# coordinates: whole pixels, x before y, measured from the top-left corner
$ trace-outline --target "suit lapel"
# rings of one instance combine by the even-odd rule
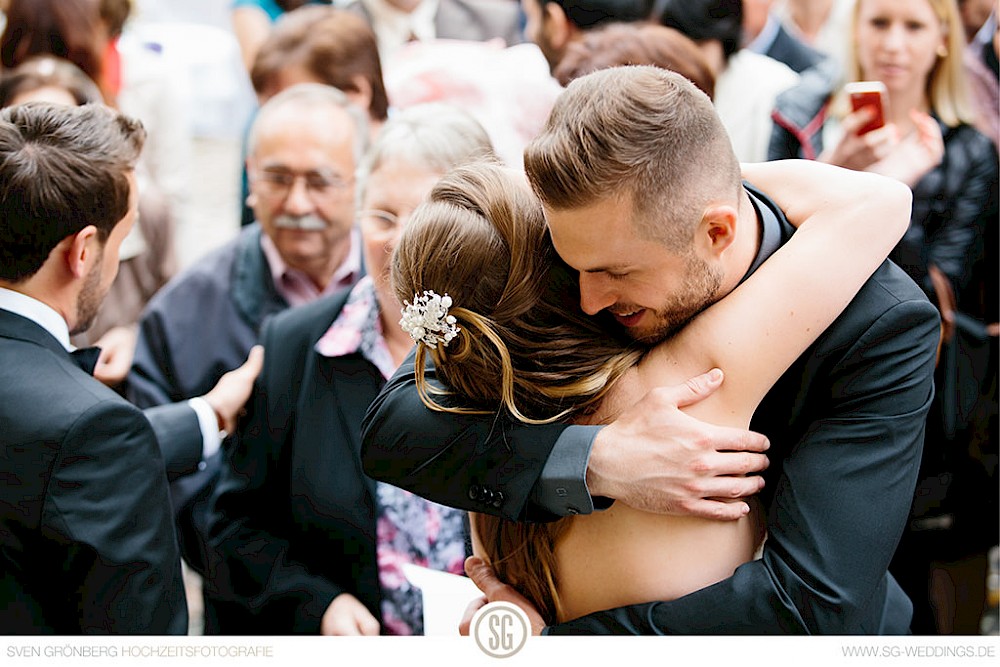
[[[377,382],[376,373],[371,364],[358,354],[344,357],[330,358],[317,354],[317,371],[322,376],[324,381],[318,384],[323,388],[323,395],[310,397],[310,401],[321,410],[335,411],[341,426],[340,431],[348,436],[349,442],[345,443],[349,448],[359,472],[361,472],[361,420],[380,389],[381,383]],[[374,498],[375,490],[375,482],[362,473],[365,483]]]

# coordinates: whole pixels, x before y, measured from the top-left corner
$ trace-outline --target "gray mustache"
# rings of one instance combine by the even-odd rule
[[[328,225],[323,219],[314,214],[309,214],[302,216],[294,216],[285,214],[275,218],[273,222],[274,226],[278,228],[308,231],[321,231],[326,229]]]

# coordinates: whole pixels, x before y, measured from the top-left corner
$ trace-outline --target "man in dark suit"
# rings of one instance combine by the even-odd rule
[[[523,426],[506,417],[431,413],[416,392],[412,363],[404,364],[373,404],[365,421],[363,458],[368,474],[446,504],[523,521],[590,512],[613,499],[647,511],[722,519],[738,518],[746,509],[743,502],[720,502],[759,492],[768,509],[768,535],[762,558],[740,566],[731,578],[681,598],[602,612],[547,629],[551,633],[907,633],[912,605],[886,570],[906,521],[919,463],[939,329],[937,311],[898,267],[886,262],[835,322],[783,375],[761,403],[750,426],[770,439],[769,466],[763,476],[745,475],[765,468],[763,436],[702,425],[677,411],[677,401],[693,402],[710,387],[651,393],[608,426]],[[556,251],[579,272],[582,310],[611,317],[632,337],[647,344],[663,339],[709,304],[725,296],[786,240],[792,231],[782,213],[765,196],[748,189],[758,224],[739,233],[718,260],[704,258],[697,241],[712,237],[708,213],[725,193],[691,191],[693,154],[706,141],[703,128],[719,122],[677,102],[676,76],[650,67],[601,71],[573,81],[557,102],[545,130],[525,151],[525,171],[542,200]],[[604,237],[604,220],[636,219],[637,234],[625,247]]]
[[[800,73],[817,65],[824,61],[826,57],[818,51],[807,45],[789,32],[778,18],[769,11],[774,0],[742,0],[742,23],[744,48],[767,56],[785,64],[794,71]]]
[[[0,627],[4,632],[32,634],[129,633],[186,634],[187,610],[163,462],[152,428],[142,412],[90,376],[97,355],[84,362],[70,354],[69,336],[87,329],[116,274],[121,243],[135,222],[137,201],[134,167],[146,135],[140,123],[102,106],[67,107],[43,104],[8,108],[0,116],[0,454],[0,591]]]

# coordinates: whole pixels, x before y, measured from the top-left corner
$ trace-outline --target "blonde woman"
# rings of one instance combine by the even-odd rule
[[[891,256],[930,296],[935,292],[927,267],[935,265],[953,282],[961,305],[975,293],[972,264],[982,252],[981,237],[985,226],[996,222],[997,155],[991,141],[974,128],[975,114],[967,95],[963,62],[964,32],[955,0],[859,0],[853,12],[851,60],[845,81],[880,81],[886,90],[883,127],[859,134],[876,111],[867,106],[851,113],[841,86],[833,87],[816,75],[779,97],[774,114],[776,124],[769,152],[769,160],[800,157],[891,176],[911,186],[914,198],[911,228]]]

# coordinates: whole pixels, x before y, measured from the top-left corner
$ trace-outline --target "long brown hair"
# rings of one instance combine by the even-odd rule
[[[428,290],[452,297],[450,312],[461,332],[446,346],[431,348],[418,342],[416,350],[417,386],[423,401],[430,409],[448,412],[498,413],[498,418],[530,423],[548,423],[593,409],[617,379],[640,359],[642,351],[627,339],[617,337],[580,311],[577,276],[559,260],[549,238],[540,202],[516,174],[494,163],[481,162],[451,170],[433,189],[428,200],[414,211],[395,250],[392,265],[392,285],[401,304]],[[519,588],[550,620],[558,617],[557,576],[553,554],[567,521],[535,525],[518,523],[479,515],[473,520],[487,557],[501,578]],[[422,373],[428,354],[448,389],[431,387]],[[463,407],[450,406],[441,394],[461,395]]]

